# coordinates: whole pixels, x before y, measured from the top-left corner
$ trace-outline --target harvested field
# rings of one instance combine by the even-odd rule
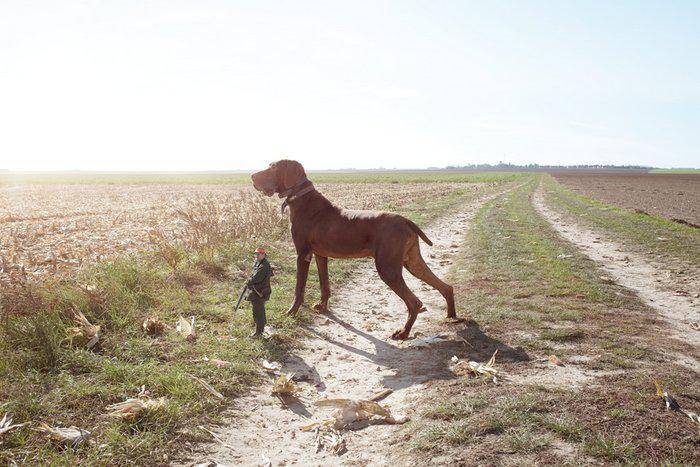
[[[699,225],[700,221],[700,173],[662,173],[624,172],[562,171],[551,173],[559,182],[581,194],[609,204],[614,204],[632,210],[638,210],[672,220],[676,219]]]
[[[151,233],[158,231],[168,240],[184,240],[187,225],[198,211],[200,217],[206,212],[219,219],[221,229],[232,229],[246,221],[238,218],[240,203],[261,205],[257,209],[269,209],[271,216],[283,224],[287,219],[277,214],[278,201],[264,198],[247,185],[197,184],[157,184],[131,185],[71,184],[67,185],[21,185],[0,187],[0,279],[15,271],[24,271],[31,276],[72,272],[83,265],[114,256],[140,251],[149,247]],[[466,189],[471,184],[457,183],[415,183],[403,185],[388,183],[335,183],[323,184],[317,185],[329,198],[342,205],[358,209],[391,209],[423,199],[438,197],[458,189]]]

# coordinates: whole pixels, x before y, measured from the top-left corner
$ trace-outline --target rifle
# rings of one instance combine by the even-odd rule
[[[234,313],[237,311],[244,297],[247,290],[247,284],[244,284],[244,285],[240,293],[238,300],[234,309]]]

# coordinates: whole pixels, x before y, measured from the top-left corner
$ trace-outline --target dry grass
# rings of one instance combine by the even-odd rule
[[[182,248],[202,248],[242,238],[268,240],[284,237],[288,231],[288,215],[280,215],[278,198],[266,198],[246,186],[214,185],[33,185],[0,187],[0,281],[39,279],[44,276],[73,275],[93,263],[118,256],[155,248],[174,269],[182,259]],[[476,183],[404,183],[343,183],[321,184],[317,187],[333,201],[347,208],[399,210],[404,206],[423,200],[443,199],[449,193],[479,189]],[[417,207],[419,214],[426,214],[427,206]]]
[[[182,229],[178,236],[187,248],[200,249],[243,238],[278,238],[286,234],[289,225],[288,216],[282,215],[277,207],[259,195],[246,191],[241,191],[234,194],[229,194],[222,198],[217,198],[211,195],[201,195],[187,201],[185,207],[177,210],[174,215],[182,222]]]

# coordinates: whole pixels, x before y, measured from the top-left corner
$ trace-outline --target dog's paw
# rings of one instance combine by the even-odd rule
[[[404,340],[408,339],[409,335],[409,332],[402,328],[399,329],[398,329],[391,335],[391,339],[396,340]]]
[[[298,315],[299,313],[299,307],[290,307],[286,312],[286,314],[291,316]]]
[[[466,318],[462,317],[458,317],[455,315],[453,316],[447,316],[443,321],[443,323],[448,324],[455,324],[462,323],[466,322]]]
[[[327,303],[319,302],[314,305],[313,308],[316,312],[321,313],[328,313],[328,307]]]

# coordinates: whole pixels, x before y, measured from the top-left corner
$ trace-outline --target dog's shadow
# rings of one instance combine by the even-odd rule
[[[334,314],[328,314],[327,317],[349,331],[373,344],[376,352],[363,350],[320,333],[310,326],[305,327],[309,332],[326,341],[342,349],[367,359],[393,373],[382,376],[382,382],[385,388],[397,390],[433,380],[449,380],[458,376],[450,370],[450,358],[454,355],[464,355],[466,350],[465,358],[476,361],[486,361],[498,349],[498,362],[522,362],[530,360],[529,355],[521,348],[514,348],[495,338],[488,336],[473,319],[457,324],[459,328],[455,333],[459,339],[451,339],[430,344],[426,347],[399,346],[378,338],[357,328]],[[319,373],[314,369],[309,368],[317,378]]]

